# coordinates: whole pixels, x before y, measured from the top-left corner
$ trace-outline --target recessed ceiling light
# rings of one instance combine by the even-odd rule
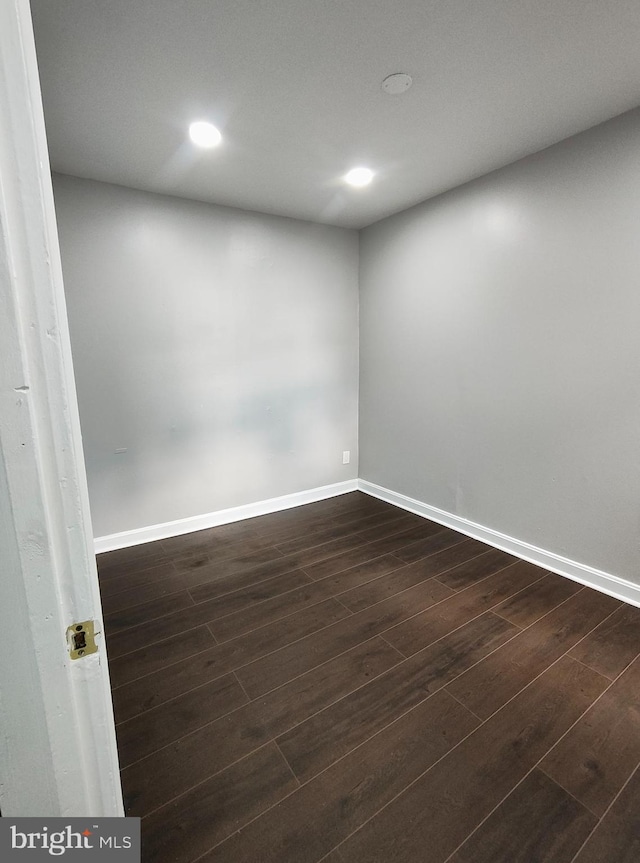
[[[215,126],[208,122],[202,121],[192,123],[189,127],[189,135],[192,142],[198,146],[206,148],[214,147],[221,143],[222,137],[221,133]]]
[[[373,171],[365,167],[357,167],[350,170],[344,177],[345,182],[354,187],[364,187],[370,183],[374,176]]]
[[[382,88],[385,93],[392,95],[398,95],[407,91],[412,86],[412,77],[405,73],[395,73],[386,77],[382,83]]]

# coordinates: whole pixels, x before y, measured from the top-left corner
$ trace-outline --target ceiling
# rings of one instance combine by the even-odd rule
[[[31,0],[52,166],[57,171],[142,189],[265,212],[359,228],[590,127],[640,104],[640,2],[634,0],[251,0]],[[207,118],[221,129],[224,142],[215,150],[198,150],[186,139],[189,122]],[[353,165],[366,165],[377,172],[373,184],[363,189],[350,189],[340,179]],[[382,78],[397,71],[411,74],[414,84],[404,95],[392,96],[381,91]]]

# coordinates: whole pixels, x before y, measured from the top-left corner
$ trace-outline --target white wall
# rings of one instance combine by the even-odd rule
[[[361,306],[360,477],[537,546],[639,583],[640,467],[640,112],[633,112],[364,230],[361,237]]]
[[[53,179],[94,530],[97,536],[193,516],[357,477],[358,271],[358,237],[356,232],[139,192],[106,184],[57,175]],[[342,466],[342,450],[351,450],[351,465]]]

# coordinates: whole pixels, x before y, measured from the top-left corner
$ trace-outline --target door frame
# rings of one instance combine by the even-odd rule
[[[68,327],[38,69],[28,0],[2,0],[0,7],[0,623],[0,808],[3,816],[122,816],[123,810],[113,712]],[[83,621],[94,621],[98,652],[71,660],[66,628]]]

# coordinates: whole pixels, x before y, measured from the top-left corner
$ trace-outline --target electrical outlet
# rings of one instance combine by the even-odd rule
[[[350,463],[350,451],[343,451],[342,463],[345,465]]]

